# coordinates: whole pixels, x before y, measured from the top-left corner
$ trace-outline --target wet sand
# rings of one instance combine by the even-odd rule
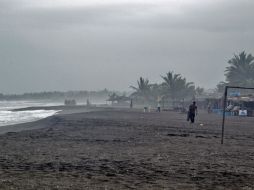
[[[100,109],[82,113],[73,112],[63,113],[35,122],[11,126],[13,132],[7,132],[7,127],[0,128],[0,132],[5,133],[0,136],[0,189],[182,189],[245,189],[254,189],[254,118],[231,117],[226,119],[225,145],[220,145],[221,117],[215,114],[199,113],[196,125],[190,125],[186,120],[186,115],[174,112],[150,113],[143,113],[139,110],[119,109]]]

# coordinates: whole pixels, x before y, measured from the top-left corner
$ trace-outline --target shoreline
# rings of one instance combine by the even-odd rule
[[[51,123],[53,118],[57,118],[57,117],[62,115],[80,113],[84,113],[96,110],[98,110],[99,109],[94,107],[80,106],[36,106],[32,107],[27,107],[15,109],[8,110],[11,111],[15,111],[13,112],[20,111],[25,111],[44,110],[55,110],[58,112],[48,117],[47,117],[33,121],[20,123],[1,126],[0,127],[0,135],[2,135],[6,133],[19,132],[26,130],[30,130],[43,128],[50,124]]]
[[[93,108],[97,108],[95,107],[89,107],[85,105],[68,106],[62,105],[60,106],[39,106],[27,107],[14,109],[8,110],[11,111],[26,111],[43,110],[54,110],[69,111],[67,110],[71,111],[75,110],[77,110],[75,111],[88,109]]]
[[[66,106],[62,105],[64,106],[37,106],[14,109],[8,110],[11,111],[15,111],[13,112],[20,111],[24,111],[45,110],[55,110],[58,112],[53,115],[40,119],[33,121],[20,123],[1,126],[0,127],[0,135],[2,135],[6,133],[16,132],[20,132],[26,130],[30,130],[43,128],[47,126],[48,125],[50,125],[51,119],[59,117],[65,115],[84,113],[96,111],[107,110],[114,110],[119,109],[121,110],[121,108],[106,107],[86,106],[81,105],[75,106]],[[127,108],[122,108],[122,109],[126,109]]]

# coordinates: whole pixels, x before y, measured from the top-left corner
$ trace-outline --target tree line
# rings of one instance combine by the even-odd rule
[[[162,102],[167,101],[171,101],[174,106],[175,102],[183,101],[186,99],[195,99],[196,94],[197,95],[201,95],[204,93],[204,89],[200,87],[195,87],[194,83],[192,82],[187,81],[187,79],[180,74],[175,73],[172,71],[167,72],[164,76],[161,76],[162,80],[162,82],[158,84],[156,83],[150,83],[149,80],[142,77],[141,76],[137,82],[137,86],[131,86],[129,87],[135,91],[129,96],[132,98],[138,102],[138,103],[147,104]]]
[[[195,87],[195,84],[186,80],[187,79],[180,74],[175,73],[172,71],[170,71],[163,76],[161,76],[162,82],[158,84],[156,83],[150,83],[148,79],[141,77],[139,79],[136,86],[129,86],[135,91],[131,94],[131,98],[135,99],[139,102],[145,104],[148,102],[160,102],[165,100],[170,101],[174,104],[176,102],[184,101],[185,99],[194,101],[195,97],[204,95],[205,89],[201,87]],[[228,61],[228,65],[225,70],[225,81],[218,82],[219,83],[214,91],[218,93],[223,92],[226,85],[237,86],[250,87],[254,87],[254,58],[251,54],[247,54],[243,51],[237,55],[236,54]]]
[[[26,93],[22,94],[0,94],[0,100],[41,100],[45,99],[58,100],[62,100],[66,98],[81,99],[92,97],[103,99],[107,99],[111,101],[118,100],[126,101],[127,100],[134,99],[139,102],[143,104],[149,102],[156,103],[165,100],[173,102],[195,99],[195,97],[204,95],[205,89],[201,87],[195,87],[194,83],[189,81],[184,77],[180,74],[173,71],[168,71],[165,75],[161,76],[162,82],[160,83],[152,83],[147,79],[141,76],[137,81],[137,85],[129,87],[134,91],[129,97],[125,94],[117,92],[110,91],[106,89],[97,91],[74,91],[62,92],[58,91],[50,92]],[[237,86],[250,87],[254,87],[254,58],[252,54],[248,54],[243,51],[242,53],[236,54],[228,61],[228,65],[225,70],[225,81],[221,81],[216,87],[215,92],[223,92],[225,85]]]
[[[62,101],[67,98],[70,98],[78,100],[79,99],[88,99],[91,97],[95,99],[106,99],[111,92],[110,90],[104,89],[105,90],[93,91],[71,91],[63,92],[59,91],[47,92],[37,92],[33,93],[15,94],[1,94],[0,92],[0,100],[57,100]]]

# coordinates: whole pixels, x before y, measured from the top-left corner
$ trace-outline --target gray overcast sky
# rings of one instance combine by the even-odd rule
[[[213,88],[219,81],[224,80],[224,71],[228,61],[234,54],[244,50],[248,53],[254,54],[254,26],[253,22],[254,14],[254,0],[248,0],[105,0],[0,0],[0,93],[16,93],[57,90],[94,90],[106,88],[118,90],[128,90],[129,85],[135,85],[138,77],[143,76],[153,82],[161,82],[160,76],[171,70],[181,74],[189,80],[202,87]]]

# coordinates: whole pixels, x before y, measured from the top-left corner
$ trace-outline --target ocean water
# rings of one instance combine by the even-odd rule
[[[13,109],[29,107],[40,106],[52,106],[63,105],[63,103],[51,102],[46,102],[26,101],[0,101],[0,126],[3,126],[16,124],[34,121],[42,119],[51,116],[55,114],[61,110],[46,110],[40,109],[42,110],[24,111],[10,111]]]

